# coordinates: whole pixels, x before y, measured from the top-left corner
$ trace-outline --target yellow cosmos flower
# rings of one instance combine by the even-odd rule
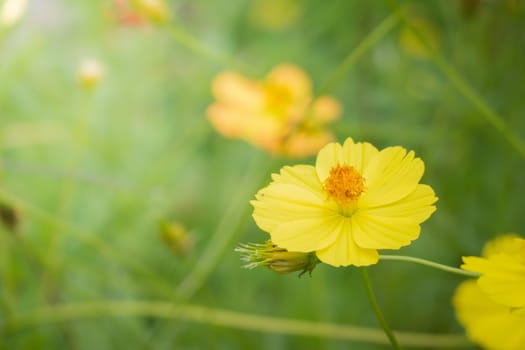
[[[341,113],[341,106],[333,97],[323,96],[313,100],[312,85],[310,80],[303,70],[293,64],[281,64],[270,71],[264,81],[254,81],[234,72],[225,72],[216,77],[212,85],[212,92],[217,101],[209,107],[207,112],[209,120],[216,130],[226,137],[242,139],[273,154],[295,157],[301,157],[315,154],[320,148],[333,139],[332,133],[325,126],[338,118]]]
[[[494,350],[520,350],[525,349],[525,315],[511,312],[508,307],[496,303],[489,298],[481,289],[476,281],[470,280],[462,283],[456,291],[453,301],[459,321],[465,326],[468,337],[474,342],[487,349]]]
[[[369,265],[378,262],[378,249],[396,249],[409,244],[419,236],[421,223],[430,217],[435,210],[434,204],[437,200],[431,186],[419,184],[424,171],[424,165],[421,159],[415,157],[413,151],[407,152],[403,147],[389,147],[380,151],[368,143],[355,143],[349,137],[343,145],[336,143],[327,144],[318,154],[315,167],[307,165],[284,166],[279,173],[272,176],[273,181],[256,194],[256,199],[251,202],[254,208],[253,217],[260,228],[269,233],[273,242],[280,247],[295,252],[315,252],[320,261],[334,266]]]
[[[470,339],[487,349],[498,350],[518,350],[525,349],[525,310],[523,302],[525,294],[525,240],[513,235],[504,235],[486,245],[483,252],[483,257],[463,257],[465,263],[461,268],[481,273],[481,277],[476,281],[469,280],[461,284],[456,291],[453,301],[458,319],[464,326]]]

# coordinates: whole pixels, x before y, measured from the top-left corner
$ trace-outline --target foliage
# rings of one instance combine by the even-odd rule
[[[369,141],[381,148],[401,144],[426,161],[423,182],[432,186],[439,198],[436,213],[422,227],[421,238],[399,252],[459,267],[461,255],[476,255],[486,241],[501,232],[525,233],[523,213],[525,186],[525,101],[523,97],[525,76],[525,4],[520,1],[404,2],[400,13],[390,1],[266,1],[173,1],[168,4],[170,15],[151,23],[145,18],[125,22],[114,3],[101,0],[68,1],[30,0],[26,13],[14,27],[0,29],[0,197],[3,211],[17,219],[17,229],[0,226],[0,349],[113,349],[205,349],[344,349],[355,346],[360,349],[388,349],[385,337],[365,340],[346,329],[343,335],[316,336],[319,327],[285,331],[295,319],[334,324],[378,328],[357,269],[319,265],[314,272],[299,279],[272,273],[266,269],[242,270],[238,254],[233,251],[238,242],[264,242],[268,237],[253,224],[249,202],[282,165],[314,161],[274,158],[242,141],[225,139],[215,132],[206,117],[206,110],[213,100],[209,85],[218,73],[231,68],[257,80],[282,61],[297,64],[309,74],[317,90],[335,96],[343,105],[343,116],[332,125],[338,140]],[[368,269],[383,312],[393,330],[438,334],[463,334],[455,318],[450,299],[462,278],[416,265],[385,261]],[[177,254],[164,242],[160,227],[168,221],[185,227],[192,243],[185,254]],[[93,57],[103,66],[103,75],[94,88],[87,89],[78,81],[77,68],[82,60]],[[248,320],[236,314],[216,313],[222,309],[249,315],[279,317],[284,323],[271,319]],[[410,344],[410,335],[399,338],[401,344]],[[471,348],[461,339],[457,348]]]

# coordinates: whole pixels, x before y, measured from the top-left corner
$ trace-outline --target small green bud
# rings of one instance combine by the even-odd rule
[[[285,274],[297,271],[301,271],[300,276],[307,272],[310,274],[319,262],[318,258],[316,257],[315,253],[291,252],[274,244],[270,240],[263,244],[240,244],[234,251],[241,253],[241,260],[245,262],[244,268],[251,269],[262,266],[281,274]]]
[[[192,251],[194,243],[193,237],[190,234],[182,225],[176,222],[162,222],[161,225],[161,231],[160,231],[162,240],[167,247],[175,254],[179,256],[183,256],[188,254]]]
[[[0,203],[0,223],[8,230],[13,233],[17,233],[19,229],[20,221],[20,213],[17,209],[10,206],[1,202]]]

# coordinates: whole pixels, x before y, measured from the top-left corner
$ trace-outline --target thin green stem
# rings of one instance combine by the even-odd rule
[[[293,126],[286,137],[287,139],[296,131],[306,124],[308,124],[311,117],[311,110],[316,100],[324,94],[332,90],[335,86],[346,74],[358,60],[362,57],[391,30],[395,27],[399,20],[397,16],[392,14],[386,18],[371,32],[352,50],[338,66],[329,76],[327,80],[323,83],[309,105],[309,110],[305,113],[306,118],[300,121]]]
[[[427,39],[416,27],[412,25],[395,0],[389,0],[395,10],[398,17],[415,36],[430,54],[434,62],[441,70],[455,88],[479,111],[481,116],[500,133],[507,142],[519,153],[521,157],[525,158],[525,142],[518,136],[514,132],[506,123],[503,117],[493,110],[480,96],[474,89],[435,48],[431,45]]]
[[[366,268],[362,267],[360,269],[363,281],[367,291],[367,294],[375,314],[377,319],[379,323],[389,340],[391,345],[393,349],[401,350],[401,349],[395,335],[390,328],[380,309],[375,296],[373,290]]]
[[[12,315],[15,308],[15,303],[13,290],[14,290],[12,274],[12,256],[11,251],[13,247],[10,244],[8,235],[12,234],[0,226],[0,305],[4,314],[7,315]]]
[[[253,194],[255,184],[260,183],[262,173],[265,177],[267,172],[261,169],[260,159],[255,159],[246,172],[237,192],[236,196],[232,198],[230,203],[216,229],[193,269],[181,283],[176,287],[176,294],[187,300],[202,286],[216,267],[221,257],[227,248],[231,246],[233,240],[236,235],[243,226],[247,217],[247,212],[249,207],[247,203],[249,199]]]
[[[235,68],[244,71],[249,71],[252,69],[247,65],[234,57],[221,52],[216,51],[204,45],[197,39],[183,29],[171,22],[167,22],[164,26],[165,29],[177,43],[195,53],[211,61],[230,68]]]
[[[80,91],[77,114],[73,113],[74,118],[71,122],[71,133],[73,137],[67,148],[66,168],[70,174],[76,172],[80,165],[88,142],[89,136],[88,119],[93,117],[94,103],[93,95],[88,91]],[[61,290],[57,286],[63,274],[63,261],[65,257],[63,254],[63,248],[65,240],[68,235],[67,229],[63,227],[57,227],[51,224],[50,231],[63,230],[57,234],[51,234],[49,244],[46,250],[51,264],[50,268],[44,275],[44,283],[47,295],[49,300],[60,299]],[[72,216],[75,203],[75,197],[77,194],[77,186],[78,182],[72,177],[67,177],[62,181],[57,205],[57,216],[75,221]]]
[[[443,271],[467,277],[479,277],[480,274],[475,272],[467,271],[461,269],[438,263],[423,259],[414,257],[407,256],[387,255],[380,255],[380,260],[391,261],[396,261],[409,262],[427,266]]]
[[[331,90],[345,75],[352,66],[378,42],[389,32],[394,28],[399,21],[399,19],[396,14],[390,14],[372,31],[351,51],[320,88],[317,96],[321,95]]]
[[[389,343],[383,332],[377,329],[357,326],[264,316],[208,307],[199,305],[174,305],[170,302],[160,301],[96,301],[84,303],[64,304],[43,307],[8,319],[5,325],[7,331],[14,332],[22,328],[40,324],[49,324],[53,322],[66,322],[92,318],[115,317],[153,317],[165,319],[177,319],[192,322],[242,330],[247,330],[267,333],[346,340],[357,342],[385,345]],[[445,348],[464,347],[470,344],[463,334],[437,334],[402,332],[397,332],[396,335],[405,347],[418,347]]]
[[[245,174],[235,195],[231,201],[215,231],[198,259],[194,267],[176,287],[171,298],[172,302],[171,308],[181,304],[187,303],[193,296],[205,283],[218,264],[225,251],[230,247],[235,236],[239,233],[246,223],[248,206],[246,204],[253,191],[254,184],[259,183],[261,174],[266,174],[266,171],[261,171],[261,159],[256,157],[252,162]],[[151,329],[148,339],[152,340],[162,325],[158,324]]]

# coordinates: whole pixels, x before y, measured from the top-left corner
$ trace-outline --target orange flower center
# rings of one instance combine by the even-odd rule
[[[361,194],[365,189],[364,179],[358,171],[354,167],[347,165],[336,165],[330,169],[329,177],[324,181],[323,188],[327,192],[328,196],[339,204],[348,204],[357,200]]]

